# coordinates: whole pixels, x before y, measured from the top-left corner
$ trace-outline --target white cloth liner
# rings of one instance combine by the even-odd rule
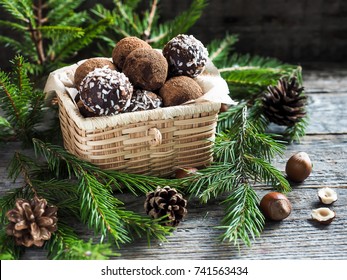
[[[72,65],[61,68],[56,70],[49,75],[44,90],[46,94],[46,101],[50,100],[57,94],[62,99],[68,114],[76,123],[79,127],[87,130],[100,129],[117,125],[125,125],[130,123],[153,120],[168,119],[178,116],[183,115],[198,113],[202,111],[211,111],[218,110],[220,103],[232,105],[237,103],[230,98],[227,83],[220,75],[217,69],[209,59],[204,72],[195,79],[202,89],[204,93],[202,97],[179,106],[165,107],[152,110],[118,114],[114,116],[106,116],[87,118],[82,117],[79,112],[77,106],[73,100],[78,92],[74,85],[74,74],[77,67],[86,60],[82,60]]]

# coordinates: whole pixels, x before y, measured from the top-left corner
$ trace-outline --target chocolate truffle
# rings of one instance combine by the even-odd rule
[[[76,68],[74,76],[74,82],[76,87],[78,88],[81,82],[87,74],[97,68],[102,68],[106,66],[111,69],[115,71],[115,66],[109,59],[105,58],[91,58],[89,59],[88,59]]]
[[[194,79],[187,76],[177,76],[169,79],[160,90],[159,93],[163,100],[163,104],[165,107],[179,105],[191,100],[197,99],[203,95],[203,92],[201,88]]]
[[[115,46],[112,52],[112,56],[113,62],[118,70],[122,71],[125,60],[128,55],[134,50],[138,48],[144,48],[151,49],[151,46],[146,42],[136,37],[126,37],[122,39],[115,45]]]
[[[127,112],[150,110],[158,108],[162,106],[162,98],[156,94],[152,92],[138,89],[139,90],[134,91],[132,96],[130,105],[127,110]]]
[[[81,115],[85,117],[93,117],[97,116],[95,112],[91,111],[92,110],[88,108],[84,105],[83,101],[80,98],[80,94],[77,94],[75,98],[75,101]]]
[[[95,112],[96,115],[115,115],[125,111],[129,106],[133,91],[133,87],[126,76],[124,74],[117,71],[106,68],[97,68],[91,72],[83,79],[79,88],[80,96],[83,103],[88,109],[90,111]]]
[[[127,76],[133,85],[138,88],[150,91],[154,91],[162,87],[166,80],[168,71],[168,64],[166,60],[162,54],[158,51],[154,49],[150,49],[138,48],[130,53],[127,57],[125,61],[123,69],[123,73]]]
[[[197,76],[202,73],[205,67],[207,60],[208,56],[208,52],[204,45],[192,35],[184,35],[180,34],[172,39],[164,46],[163,51],[163,56],[167,59],[169,66],[169,75],[176,76],[181,75],[185,75],[193,78]]]

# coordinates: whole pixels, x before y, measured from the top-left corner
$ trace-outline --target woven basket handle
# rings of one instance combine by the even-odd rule
[[[162,142],[162,135],[158,128],[151,128],[149,129],[148,130],[148,135],[152,138],[149,141],[149,145],[154,147],[160,145]]]

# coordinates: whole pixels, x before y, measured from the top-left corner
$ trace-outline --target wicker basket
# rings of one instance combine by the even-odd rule
[[[79,111],[68,92],[68,85],[61,81],[68,77],[60,74],[58,83],[54,83],[46,88],[46,91],[52,90],[56,92],[59,103],[59,115],[65,148],[71,153],[104,169],[118,170],[123,172],[168,177],[173,174],[177,167],[196,167],[208,165],[213,159],[212,150],[217,118],[221,103],[207,101],[140,112],[125,113],[113,116],[85,118],[80,115]],[[53,71],[53,79],[57,76]]]

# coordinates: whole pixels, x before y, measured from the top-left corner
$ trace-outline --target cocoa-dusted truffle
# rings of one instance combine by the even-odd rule
[[[113,62],[118,70],[122,71],[125,60],[128,55],[134,50],[138,48],[142,48],[151,49],[151,46],[146,42],[136,37],[126,37],[120,40],[115,46],[112,52],[112,56]]]
[[[105,58],[92,58],[88,59],[76,68],[74,76],[74,82],[76,87],[78,88],[81,82],[87,74],[97,68],[102,68],[106,66],[108,66],[111,70],[115,70],[115,66],[109,59]]]
[[[187,76],[177,76],[169,79],[160,90],[159,93],[163,100],[163,104],[165,107],[179,105],[191,100],[197,99],[203,95],[203,92],[201,88],[194,79]]]
[[[205,67],[207,60],[208,56],[208,52],[204,45],[192,35],[185,35],[180,34],[172,39],[164,46],[163,51],[163,56],[167,59],[169,66],[169,74],[173,76],[181,75],[185,75],[193,78],[197,76],[202,73]]]
[[[162,98],[156,94],[152,92],[138,89],[138,90],[134,91],[132,96],[130,105],[128,109],[127,108],[127,112],[150,110],[158,108],[162,106]]]
[[[80,97],[86,107],[91,111],[96,113],[96,115],[115,115],[125,111],[129,106],[133,91],[133,87],[126,76],[118,71],[109,69],[105,67],[106,68],[97,68],[86,76],[82,81],[79,89],[80,93]]]
[[[154,49],[150,49],[138,48],[130,53],[127,57],[124,64],[123,69],[124,74],[126,75],[134,86],[141,89],[152,91],[156,90],[163,86],[164,82],[166,81],[168,70],[168,64],[166,60],[160,52]]]

